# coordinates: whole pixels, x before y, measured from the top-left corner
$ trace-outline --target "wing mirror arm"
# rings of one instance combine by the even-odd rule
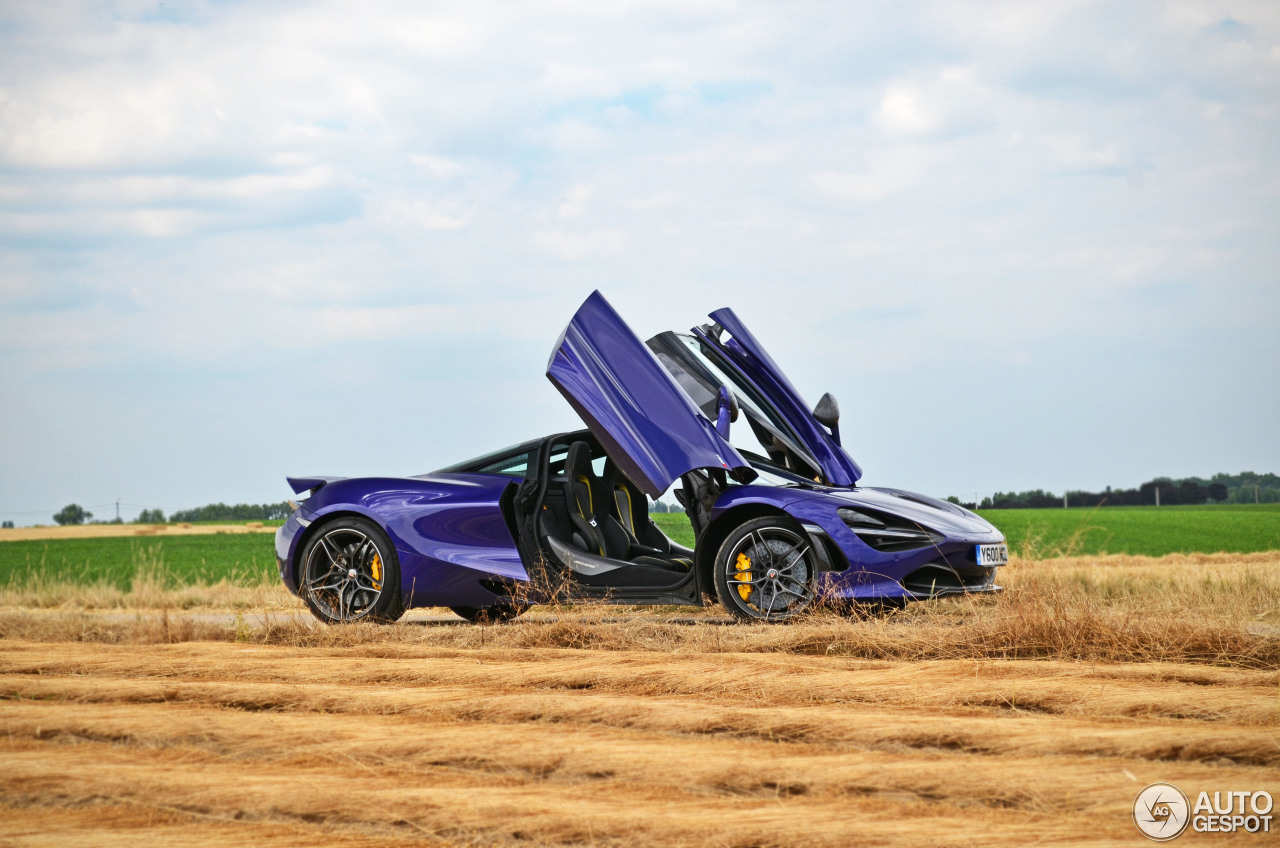
[[[721,385],[717,413],[716,429],[722,438],[729,440],[730,424],[739,418],[739,406],[735,395],[725,387]]]
[[[840,413],[838,402],[829,392],[823,394],[813,411],[814,418],[829,429],[832,437],[837,445],[841,445],[841,441],[838,424]]]

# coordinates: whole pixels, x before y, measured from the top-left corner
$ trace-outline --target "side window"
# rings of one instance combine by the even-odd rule
[[[565,474],[565,466],[568,454],[568,446],[558,444],[553,446],[549,456],[549,472],[552,477],[559,478],[563,478]]]
[[[566,471],[566,464],[570,445],[557,444],[552,447],[549,456],[549,473],[554,478],[564,478]],[[602,476],[607,457],[603,455],[592,459],[591,463],[594,473],[598,476]]]
[[[479,473],[497,474],[519,478],[523,478],[527,476],[529,460],[529,452],[523,452],[497,460],[475,470]]]

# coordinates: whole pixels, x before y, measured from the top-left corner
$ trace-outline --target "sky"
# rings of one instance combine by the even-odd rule
[[[553,343],[579,303],[598,287],[641,336],[703,323],[708,312],[731,304],[811,403],[828,390],[841,402],[844,445],[864,468],[863,482],[967,499],[999,490],[1128,488],[1151,478],[1280,468],[1280,3],[864,2],[65,3],[54,0],[0,6],[0,519],[37,524],[71,501],[130,520],[143,505],[171,511],[212,502],[271,502],[290,496],[285,475],[416,474],[579,423],[543,374]]]

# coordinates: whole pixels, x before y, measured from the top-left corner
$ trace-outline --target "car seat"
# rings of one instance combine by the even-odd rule
[[[648,546],[638,542],[635,538],[611,512],[615,508],[613,498],[601,477],[595,474],[592,464],[591,448],[587,443],[579,441],[571,445],[566,461],[566,481],[569,518],[574,528],[570,538],[574,546],[586,552],[611,559],[675,570],[686,571],[691,567],[691,558],[680,560],[667,554],[666,550]],[[634,522],[632,510],[628,509],[628,519]]]

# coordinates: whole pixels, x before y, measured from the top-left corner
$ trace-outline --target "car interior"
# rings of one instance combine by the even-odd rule
[[[577,433],[551,446],[545,492],[538,516],[538,536],[549,553],[573,573],[574,580],[586,586],[671,587],[687,582],[691,574],[694,552],[670,540],[649,517],[647,496],[623,475],[589,434]]]
[[[527,480],[519,497],[520,535],[538,547],[546,564],[581,586],[605,590],[652,589],[684,595],[693,577],[694,551],[673,542],[649,517],[647,496],[616,467],[589,429],[559,436],[538,446],[531,442],[443,470],[504,474]],[[800,445],[790,427],[750,385],[734,377],[734,370],[703,337],[667,332],[651,338],[646,345],[704,416],[717,423],[722,390],[730,392],[729,426],[740,419],[746,423],[722,433],[753,467],[729,472],[712,468],[689,470],[674,494],[687,513],[697,539],[709,525],[713,506],[732,478],[740,483],[759,479],[774,485],[810,484],[821,480],[817,462]],[[703,333],[716,333],[717,327],[701,327]],[[745,442],[763,453],[743,448]]]

